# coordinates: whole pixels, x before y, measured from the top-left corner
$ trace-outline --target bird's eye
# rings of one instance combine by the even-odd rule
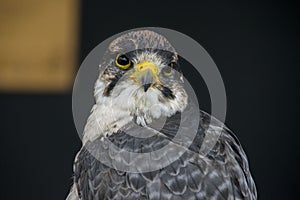
[[[131,62],[127,56],[123,55],[118,55],[115,62],[118,67],[122,69],[127,69],[131,66]]]
[[[170,76],[172,73],[172,68],[174,67],[174,63],[172,62],[168,64],[168,66],[162,69],[164,75],[166,76]]]

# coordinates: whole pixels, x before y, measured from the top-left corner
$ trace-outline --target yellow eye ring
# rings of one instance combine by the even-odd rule
[[[175,67],[174,66],[174,62],[171,62],[171,64],[170,62],[168,66],[171,68]]]
[[[116,57],[116,61],[115,62],[118,67],[124,70],[129,68],[131,66],[131,62],[127,56],[125,55],[119,55]]]
[[[173,68],[172,70],[173,66],[174,68],[174,64],[172,61],[167,67],[163,68],[163,74],[166,76],[170,76],[172,73]]]

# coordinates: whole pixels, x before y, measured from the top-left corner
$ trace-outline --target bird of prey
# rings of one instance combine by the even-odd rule
[[[189,200],[199,199],[220,200],[251,200],[258,199],[255,184],[249,170],[248,161],[240,143],[233,133],[222,123],[203,111],[198,111],[198,118],[188,117],[195,111],[190,100],[183,83],[182,66],[179,65],[177,53],[168,40],[162,35],[150,30],[139,30],[127,33],[119,37],[110,43],[101,65],[99,77],[96,81],[94,91],[95,103],[85,126],[82,147],[76,156],[74,163],[74,183],[66,200],[131,199],[146,200],[176,200],[180,199]],[[184,145],[184,141],[189,139],[187,135],[179,140],[174,139],[179,129],[184,132],[189,129],[190,124],[197,124],[196,133],[189,145]],[[160,154],[153,154],[150,162],[137,162],[139,155],[160,150]],[[215,143],[206,154],[198,153],[217,135]],[[165,120],[160,129],[156,130],[152,125],[163,120]],[[171,143],[177,148],[161,150]],[[135,153],[133,158],[126,157],[124,152]],[[153,163],[159,167],[145,171],[149,165],[153,167]],[[121,162],[125,167],[123,171],[116,163]],[[171,160],[167,164],[159,162]],[[184,127],[180,128],[181,123],[185,123]],[[184,111],[188,114],[183,116]],[[116,152],[114,148],[120,149]]]

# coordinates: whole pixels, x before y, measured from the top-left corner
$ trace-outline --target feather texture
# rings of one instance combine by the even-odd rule
[[[198,112],[188,99],[188,95],[184,88],[183,79],[179,65],[176,51],[164,36],[148,30],[130,32],[119,37],[110,44],[99,68],[100,74],[95,86],[94,94],[96,102],[85,127],[83,139],[83,146],[77,155],[74,164],[74,184],[67,200],[129,200],[133,199],[144,200],[177,200],[181,199],[190,200],[198,199],[221,200],[255,200],[257,196],[255,185],[249,170],[247,158],[239,142],[232,132],[224,124],[202,111]],[[143,86],[129,77],[137,70],[136,65],[144,61],[153,63],[157,69],[156,75],[159,79],[146,91],[142,90]],[[119,69],[114,62],[118,54],[125,54],[133,65],[126,70]],[[165,76],[160,72],[168,67],[170,62],[178,74],[174,73],[170,76]],[[150,126],[166,118],[166,122],[159,131]],[[187,133],[196,125],[198,125],[195,136]],[[147,160],[141,158],[147,153],[151,153]],[[155,170],[150,170],[150,166],[156,166]],[[179,130],[185,134],[177,134]],[[136,136],[151,136],[145,138]],[[171,148],[164,148],[167,144]],[[135,133],[135,136],[126,133]],[[121,165],[124,170],[119,170]],[[196,111],[196,115],[190,115]]]
[[[220,122],[212,118],[207,114],[201,111],[201,120],[199,124],[198,132],[192,144],[189,148],[178,160],[163,168],[152,172],[142,173],[134,173],[124,172],[108,167],[103,163],[99,161],[84,147],[80,150],[74,165],[74,173],[75,183],[79,198],[84,200],[107,199],[214,199],[218,200],[225,199],[242,199],[253,200],[257,198],[255,185],[250,173],[247,158],[241,146],[235,136]],[[168,119],[164,128],[160,131],[162,135],[155,135],[146,139],[137,138],[120,131],[111,135],[109,139],[113,144],[127,151],[140,152],[145,152],[154,151],[161,148],[172,140],[180,122],[180,112]],[[199,154],[202,145],[206,135],[212,133],[206,130],[212,127],[218,131],[222,131],[219,138],[213,149],[206,155]],[[93,145],[92,143],[97,143],[97,152],[106,156],[107,163],[112,162],[115,157],[114,152],[102,153],[105,151],[109,151],[108,146],[100,139],[85,145]],[[169,156],[167,154],[159,156]]]

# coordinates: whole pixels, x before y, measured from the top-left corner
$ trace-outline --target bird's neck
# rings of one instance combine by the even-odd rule
[[[93,141],[98,138],[102,136],[106,137],[117,131],[127,124],[133,120],[133,116],[131,116],[129,111],[127,110],[115,108],[107,104],[102,103],[100,104],[95,104],[92,109],[91,113],[87,121],[84,131],[83,141],[84,145],[87,141]]]

